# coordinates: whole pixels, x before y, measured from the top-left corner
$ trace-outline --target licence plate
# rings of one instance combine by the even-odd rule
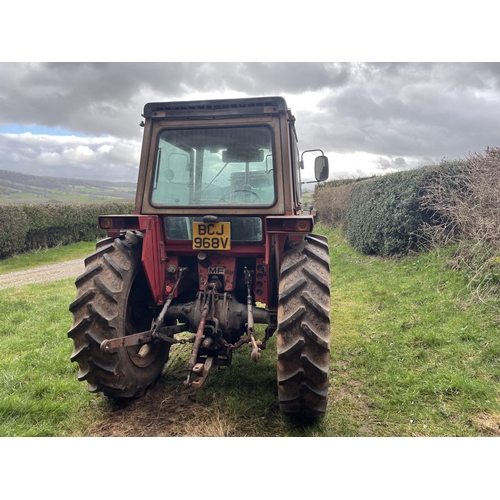
[[[202,250],[229,250],[231,246],[230,229],[230,222],[212,222],[208,223],[202,222],[193,222],[193,249]]]

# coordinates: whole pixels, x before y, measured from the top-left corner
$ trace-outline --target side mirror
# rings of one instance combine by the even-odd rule
[[[318,156],[315,160],[315,177],[318,182],[326,181],[329,176],[329,167],[328,158],[325,156]]]

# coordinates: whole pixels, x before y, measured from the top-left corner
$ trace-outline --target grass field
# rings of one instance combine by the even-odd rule
[[[189,349],[173,349],[164,374],[157,385],[141,399],[125,404],[116,404],[100,396],[88,393],[85,384],[76,381],[77,367],[69,362],[72,346],[66,333],[72,323],[68,306],[75,296],[74,279],[0,290],[0,342],[3,350],[0,359],[0,436],[308,436],[312,437],[351,436],[498,436],[500,421],[499,383],[500,342],[498,335],[500,312],[498,301],[472,304],[466,290],[466,280],[445,265],[455,249],[449,248],[400,260],[387,260],[363,256],[349,248],[337,232],[320,226],[319,231],[329,237],[331,254],[332,318],[330,397],[326,417],[318,425],[298,427],[280,415],[277,402],[275,355],[275,343],[271,341],[257,366],[250,360],[250,350],[244,347],[237,351],[231,367],[213,370],[203,387],[196,394],[181,390]],[[37,265],[83,257],[92,251],[94,244],[78,244],[37,254]],[[20,256],[0,262],[0,272],[8,272],[34,265],[34,256]]]
[[[29,175],[11,171],[0,170],[0,204],[23,203],[92,203],[106,201],[132,201],[135,197],[136,183],[121,182],[97,181],[59,177],[53,177]]]

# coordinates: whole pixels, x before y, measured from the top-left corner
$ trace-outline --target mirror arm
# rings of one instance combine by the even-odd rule
[[[320,154],[323,156],[325,156],[322,150],[320,149],[313,149],[309,150],[306,150],[301,153],[300,161],[302,166],[304,165],[303,164],[303,158],[304,154],[310,152],[314,152],[318,151],[322,153]]]
[[[321,149],[312,149],[310,150],[306,150],[302,152],[300,157],[299,164],[300,168],[302,169],[304,168],[304,164],[303,159],[305,153],[312,152],[319,152],[321,153],[321,157],[316,158],[316,160],[319,158],[324,158],[326,163],[325,166],[328,167],[328,160],[324,153]],[[316,161],[315,164],[315,172],[316,182],[324,182],[318,177],[321,177],[317,174],[316,167]],[[327,178],[328,176],[328,169],[327,171]]]

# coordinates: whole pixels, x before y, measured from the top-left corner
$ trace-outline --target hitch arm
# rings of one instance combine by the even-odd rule
[[[251,294],[251,290],[252,278],[251,273],[246,267],[244,268],[245,282],[247,289],[247,333],[250,340],[252,346],[252,350],[251,357],[253,361],[257,363],[261,356],[260,350],[255,339],[254,319],[253,312],[252,298]]]
[[[107,339],[100,343],[100,350],[104,352],[112,352],[121,347],[127,347],[140,345],[150,343],[153,339],[158,338],[168,342],[174,342],[173,335],[185,331],[185,325],[176,325],[169,327],[160,328],[164,321],[167,310],[173,299],[176,290],[182,278],[183,274],[188,268],[179,268],[179,276],[173,288],[167,298],[158,317],[152,323],[152,329],[150,330],[113,339]]]
[[[123,347],[128,347],[146,344],[157,338],[170,343],[175,343],[176,341],[173,337],[173,335],[186,331],[186,324],[179,325],[174,325],[161,328],[156,331],[151,330],[113,339],[107,339],[101,342],[100,349],[104,352],[113,352]]]
[[[204,332],[205,326],[206,321],[209,310],[209,304],[210,303],[206,302],[203,308],[201,318],[195,337],[193,348],[190,359],[188,365],[188,374],[184,384],[187,388],[191,385],[190,378],[196,363],[200,346],[204,336]]]
[[[188,268],[179,268],[179,276],[171,291],[166,300],[158,317],[153,321],[152,328],[153,333],[163,324],[164,320],[167,310],[171,303],[174,297],[175,292],[182,278],[183,274]]]

